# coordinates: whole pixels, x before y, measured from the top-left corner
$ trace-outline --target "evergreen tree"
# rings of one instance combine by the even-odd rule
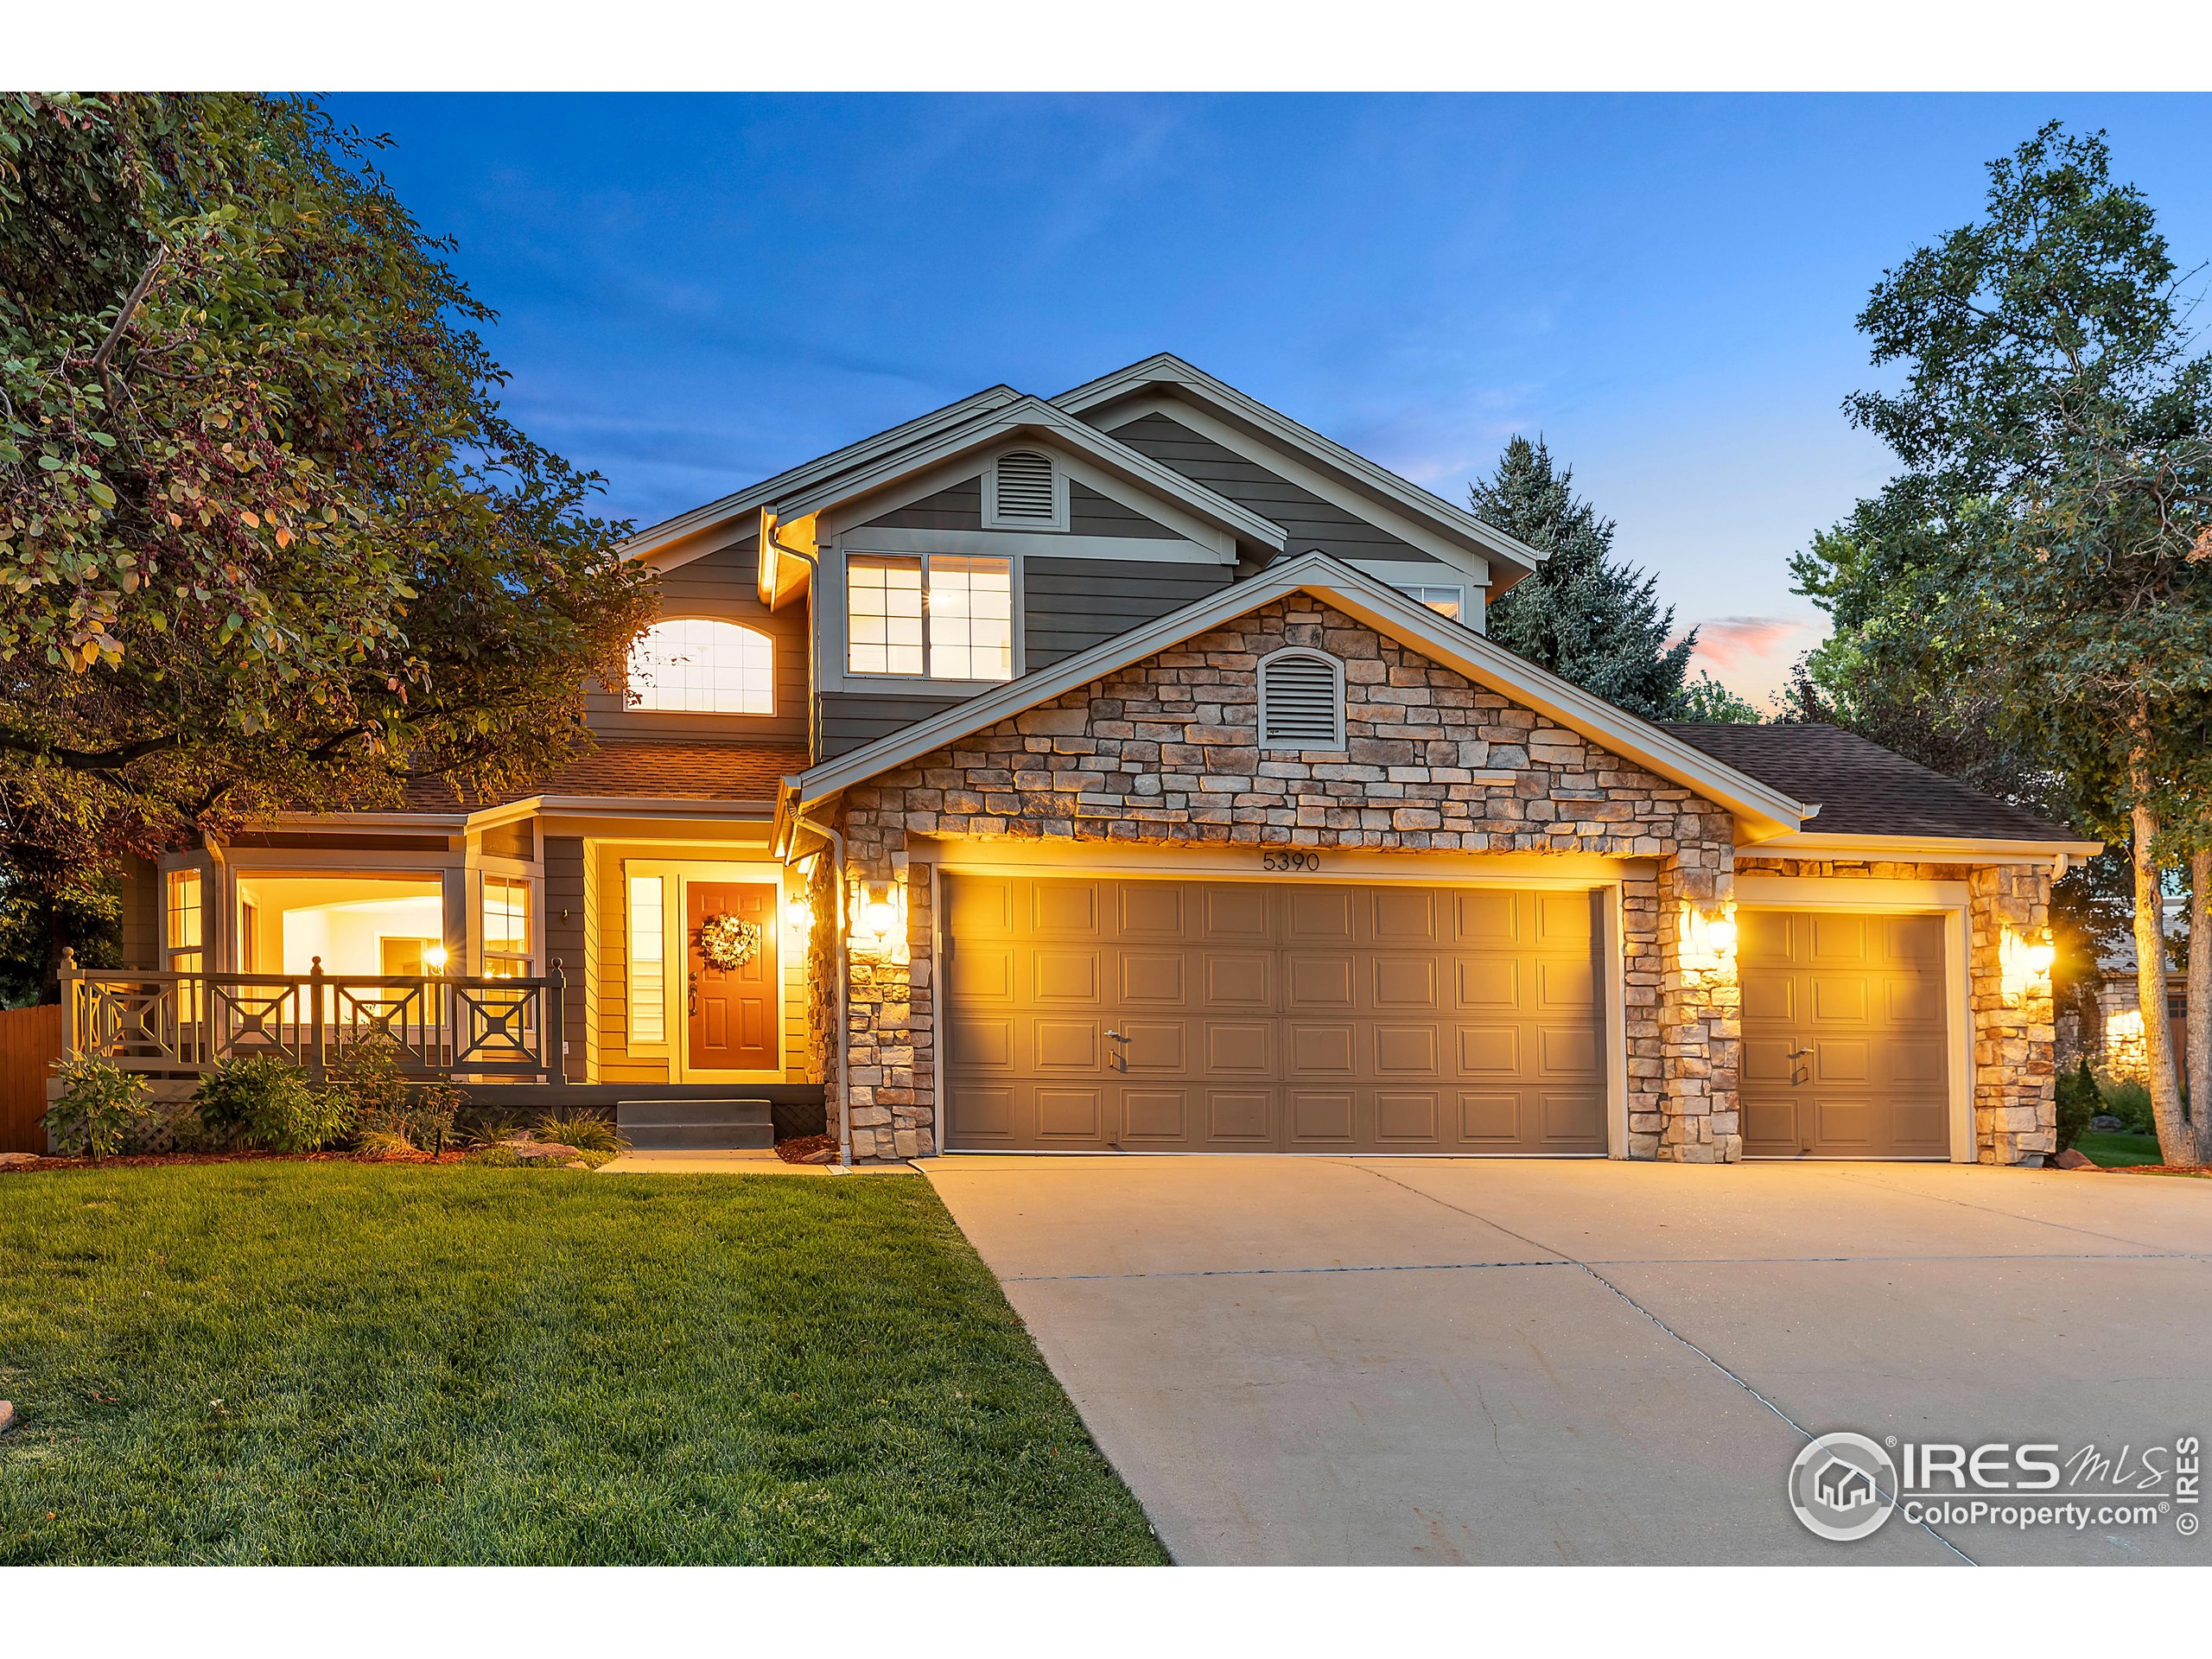
[[[1556,469],[1544,442],[1516,435],[1510,441],[1491,476],[1471,486],[1471,506],[1484,520],[1548,556],[1535,572],[1490,604],[1486,632],[1494,642],[1635,715],[1649,719],[1685,718],[1684,682],[1695,632],[1669,645],[1675,613],[1656,598],[1656,577],[1613,558],[1611,549],[1617,525],[1572,491],[1572,468]]]

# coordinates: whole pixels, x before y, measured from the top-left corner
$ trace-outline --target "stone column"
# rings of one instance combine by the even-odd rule
[[[2055,1027],[2050,978],[2023,972],[2018,957],[2026,948],[2049,944],[2050,872],[2039,864],[1976,867],[1969,874],[1969,910],[1972,940],[1969,969],[1974,1074],[1974,1096],[1977,1160],[1986,1164],[2036,1166],[2056,1149]],[[2007,984],[2007,933],[2012,937],[2013,975]]]
[[[1738,1096],[1740,1041],[1740,990],[1733,937],[1732,846],[1686,842],[1662,865],[1657,887],[1657,933],[1660,959],[1660,1160],[1702,1163],[1738,1161],[1743,1154]]]

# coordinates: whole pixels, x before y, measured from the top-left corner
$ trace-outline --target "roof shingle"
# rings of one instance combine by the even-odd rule
[[[420,811],[473,811],[537,796],[742,802],[753,804],[772,804],[779,795],[782,778],[804,770],[809,760],[804,749],[704,742],[604,741],[575,757],[551,777],[538,783],[488,793],[464,792],[446,779],[425,779],[410,781],[404,796],[407,809]]]
[[[2075,832],[1979,791],[1844,729],[1820,723],[1748,724],[1666,722],[1661,728],[1732,768],[1821,810],[1806,826],[1808,833],[2069,842],[2082,840]]]

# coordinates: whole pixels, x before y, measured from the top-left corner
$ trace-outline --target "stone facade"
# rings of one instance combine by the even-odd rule
[[[935,1150],[933,969],[925,881],[907,880],[916,837],[1027,837],[1198,846],[1281,846],[1405,852],[1578,853],[1646,860],[1656,874],[1629,880],[1624,900],[1632,1149],[1643,1155],[1709,1161],[1738,1155],[1734,1110],[1735,1012],[1682,972],[1675,907],[1686,900],[1721,906],[1728,899],[1733,826],[1726,811],[1306,596],[1276,602],[847,791],[842,808],[854,879],[903,882],[909,908],[906,947],[887,959],[856,958],[849,972],[855,1156],[902,1156]],[[1343,752],[1262,752],[1257,746],[1256,666],[1262,655],[1294,645],[1324,649],[1345,663],[1348,738]]]
[[[1977,1128],[1985,1162],[2035,1161],[2051,1144],[2050,995],[2007,1000],[1998,983],[1999,941],[2005,926],[2033,933],[2047,922],[2049,876],[2035,868],[1813,862],[1738,856],[1728,811],[1302,594],[1280,601],[846,791],[839,809],[854,880],[896,883],[907,905],[905,938],[849,963],[850,1070],[855,1157],[910,1157],[938,1150],[934,1068],[938,1022],[926,850],[934,839],[1032,839],[1192,847],[1286,847],[1398,853],[1571,853],[1624,859],[1621,885],[1630,1157],[1719,1163],[1739,1159],[1740,994],[1732,949],[1709,945],[1732,915],[1736,871],[1965,880],[1973,884]],[[1256,669],[1261,657],[1287,646],[1319,647],[1344,661],[1348,685],[1344,750],[1291,753],[1257,747]]]
[[[1970,950],[1967,970],[1973,1028],[1974,1097],[1977,1160],[1986,1164],[2036,1165],[2056,1149],[2056,1027],[2050,982],[2047,976],[2005,986],[2003,942],[2008,930],[2026,944],[2048,940],[2051,870],[2042,863],[1978,866],[1923,862],[1790,860],[1759,857],[1750,850],[1738,856],[1738,869],[1798,877],[1960,882],[1967,886]]]

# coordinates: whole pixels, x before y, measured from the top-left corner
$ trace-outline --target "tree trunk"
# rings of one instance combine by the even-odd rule
[[[2189,946],[2184,1039],[2189,1109],[2194,1128],[2199,1162],[2212,1164],[2212,849],[2200,849],[2192,852]]]
[[[2160,824],[2156,809],[2144,801],[2142,782],[2138,780],[2138,798],[2131,811],[2132,852],[2134,892],[2133,935],[2148,1084],[2163,1162],[2173,1166],[2195,1166],[2201,1161],[2193,1135],[2183,1112],[2166,1012],[2163,888],[2154,849]]]

